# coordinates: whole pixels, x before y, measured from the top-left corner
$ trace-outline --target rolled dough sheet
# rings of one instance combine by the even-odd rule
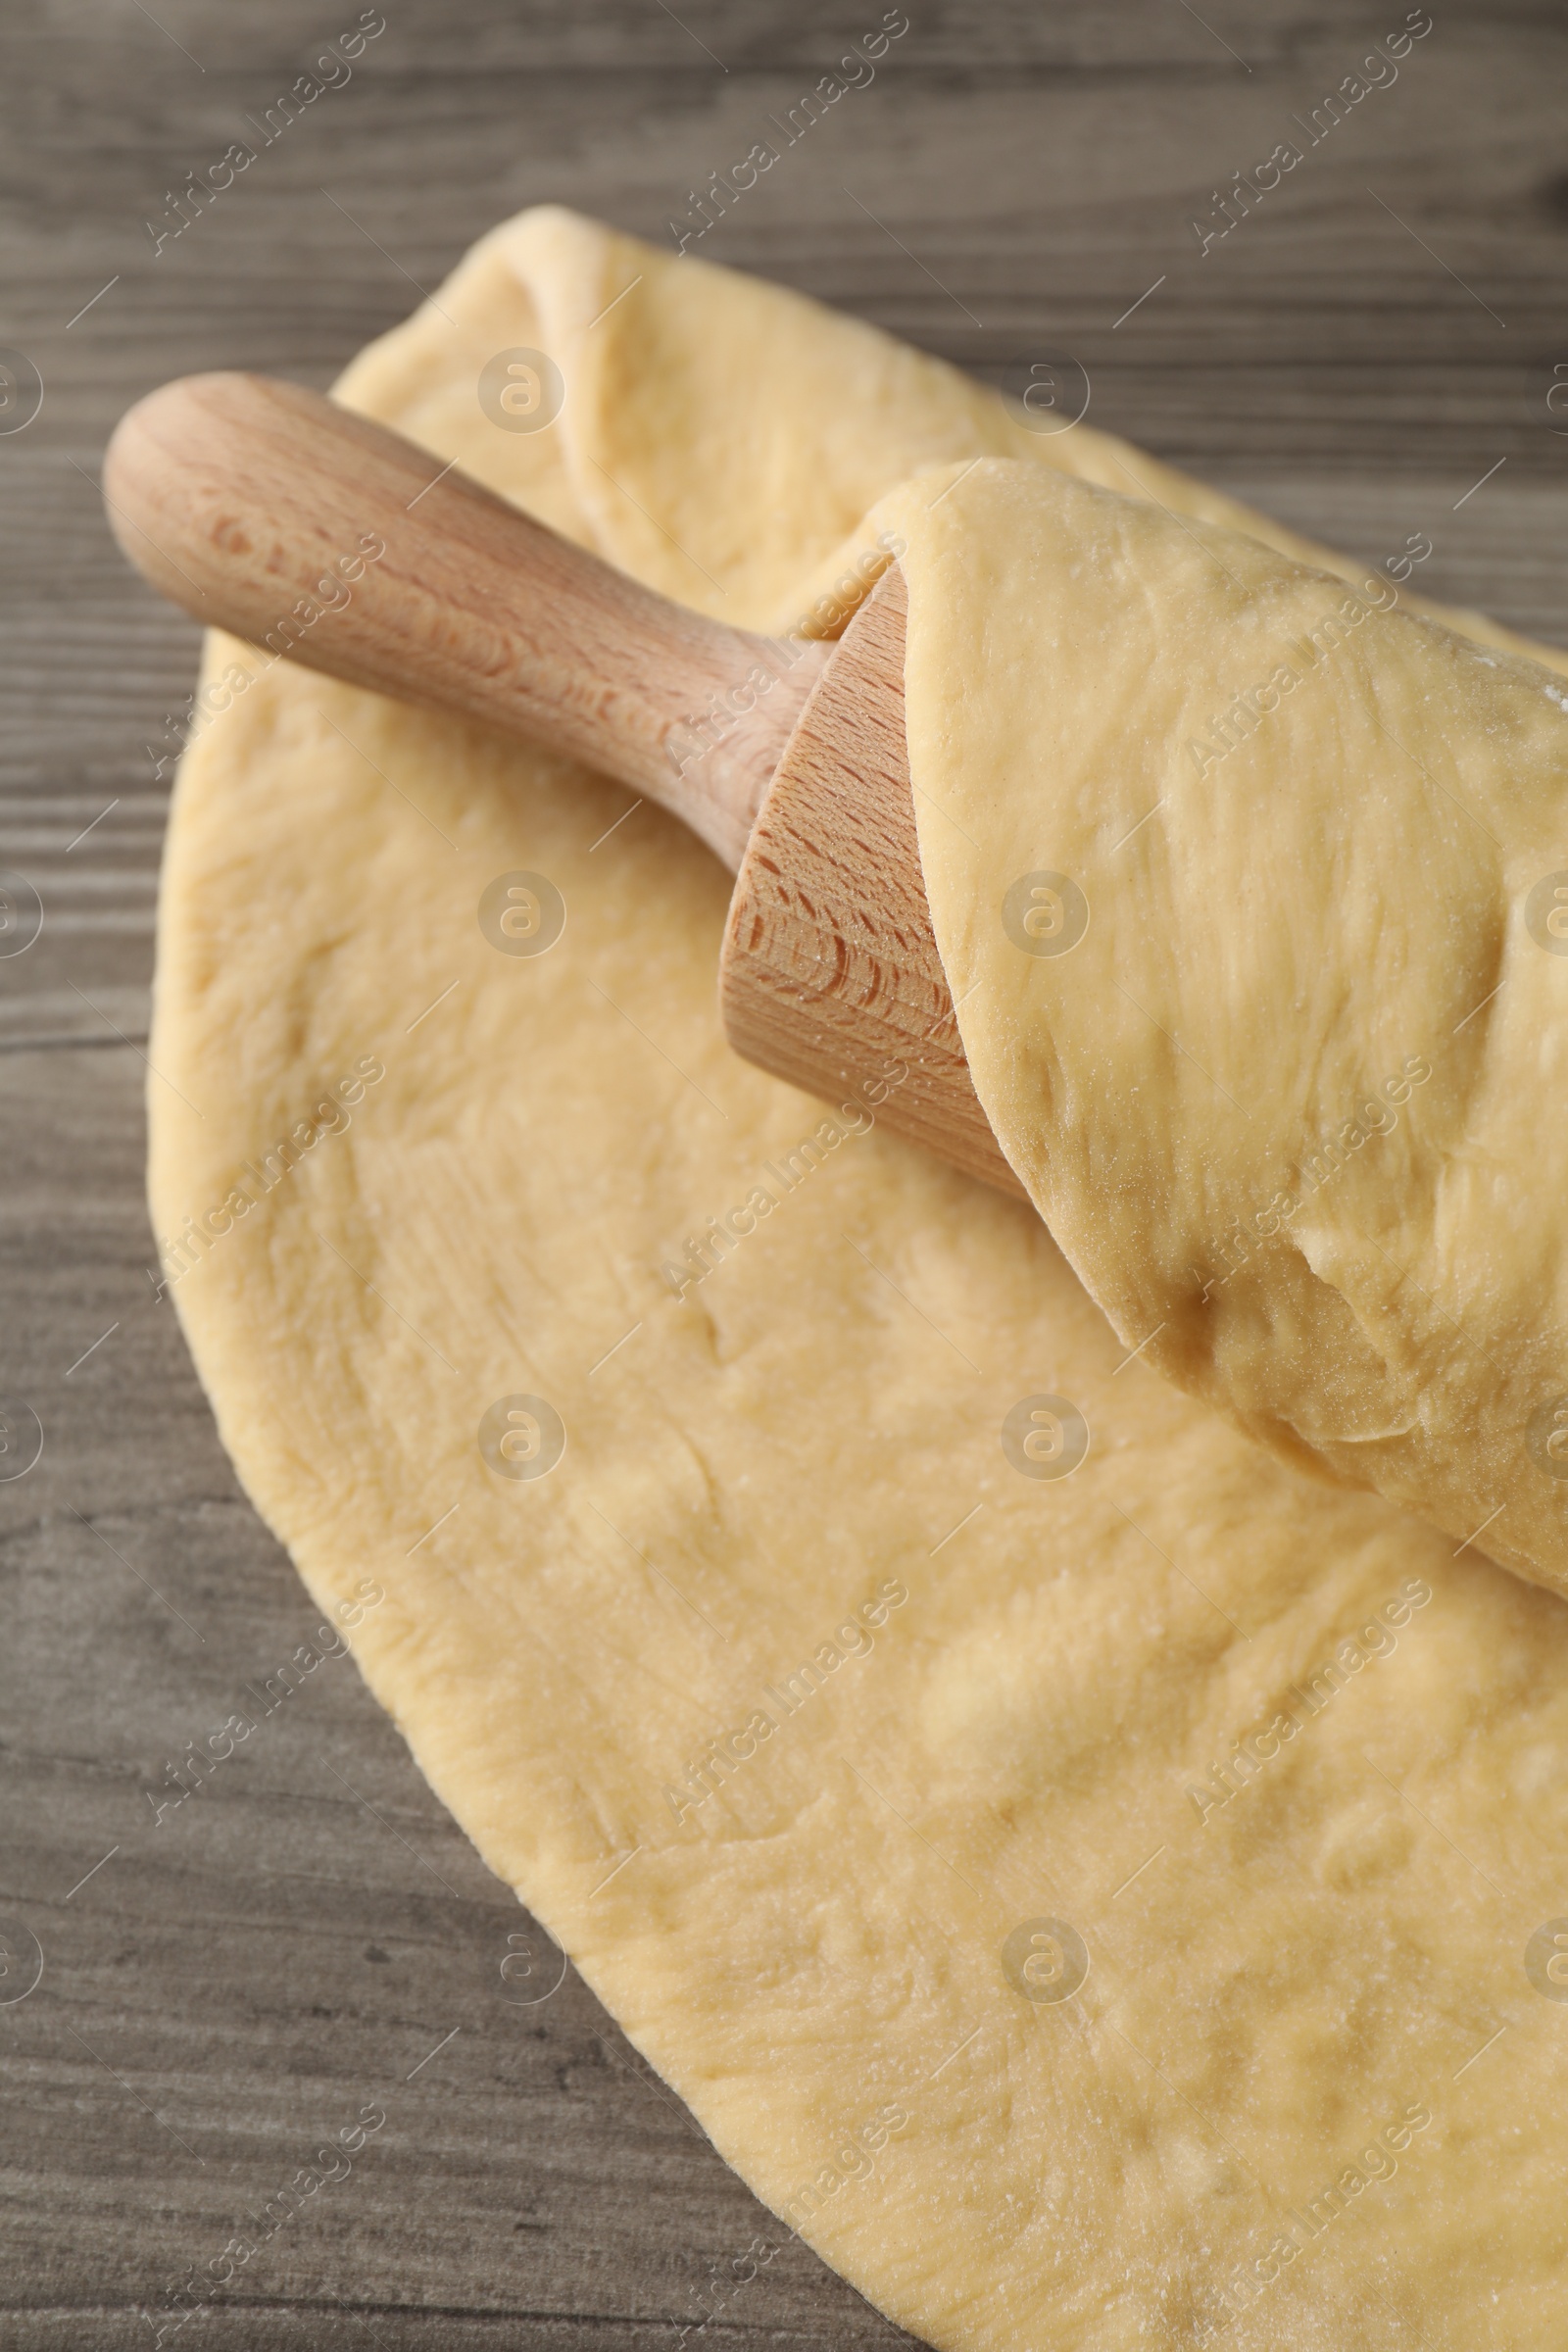
[[[909,743],[919,836],[934,920],[982,1102],[1057,1240],[1127,1346],[1288,1456],[1380,1491],[1537,1580],[1568,1591],[1568,696],[1555,672],[1406,614],[1387,578],[1346,585],[1255,542],[1004,460],[902,491],[881,516],[909,538]]]
[[[938,2346],[1102,2352],[1219,2342],[1246,2352],[1559,2352],[1568,2312],[1564,2146],[1568,1624],[1562,1605],[1372,1497],[1303,1479],[1121,1347],[1035,1216],[882,1134],[861,1100],[831,1113],[729,1055],[713,1008],[726,877],[682,828],[575,766],[213,640],[207,666],[230,697],[183,760],[167,855],[150,1085],[152,1205],[173,1274],[172,1294],[238,1473],[323,1607],[382,1585],[354,1639],[361,1665],[439,1794],[762,2198],[885,2311]],[[876,498],[914,470],[1010,444],[1003,412],[958,376],[808,305],[547,211],[487,238],[424,311],[355,365],[344,393],[628,568],[744,624],[785,626],[840,574]],[[514,434],[485,420],[473,382],[497,351],[552,352],[570,390],[557,427]],[[662,1272],[723,1217],[733,1238],[680,1298]],[[512,935],[479,910],[530,874]]]

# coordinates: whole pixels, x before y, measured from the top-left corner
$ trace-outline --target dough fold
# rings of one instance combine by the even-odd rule
[[[886,1137],[866,1103],[813,1103],[728,1054],[713,1004],[726,878],[682,828],[572,764],[212,640],[205,718],[179,775],[164,877],[150,1089],[151,1200],[175,1303],[237,1471],[454,1815],[774,2212],[884,2310],[941,2348],[1102,2352],[1218,2342],[1242,2352],[1561,2352],[1565,2242],[1558,1858],[1568,1827],[1568,1619],[1562,1606],[1371,1496],[1306,1480],[1127,1353],[1037,1217]],[[546,210],[497,230],[418,315],[352,367],[342,395],[662,588],[743,623],[830,627],[875,503],[982,459],[939,515],[1006,482],[1090,499],[1063,466],[1111,471],[1114,447],[1081,431],[1044,445],[960,376],[809,305]],[[549,430],[502,430],[474,395],[485,363],[517,348],[555,356],[568,399]],[[520,874],[541,918],[517,943],[481,913]],[[920,556],[914,596],[919,697],[943,701]],[[1234,522],[1238,511],[1131,455],[1188,514]],[[495,1956],[493,2034],[520,2030]],[[1326,1228],[1317,1280],[1350,1285]]]
[[[1562,1215],[1568,1189],[1568,697],[1552,671],[1407,612],[1387,577],[1346,582],[1246,537],[1004,460],[906,486],[878,516],[909,539],[908,725],[918,829],[934,922],[981,1102],[1054,1234],[1127,1347],[1290,1459],[1391,1496],[1538,1582],[1568,1590],[1568,1264]]]

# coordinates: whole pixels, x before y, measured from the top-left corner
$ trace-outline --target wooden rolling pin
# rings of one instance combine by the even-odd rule
[[[680,816],[737,875],[721,956],[720,1003],[729,1043],[760,1066],[830,1102],[896,1059],[908,1073],[879,1106],[884,1123],[986,1182],[1022,1197],[975,1095],[931,924],[916,842],[904,715],[905,580],[892,563],[836,644],[767,638],[711,621],[642,587],[396,434],[285,381],[222,372],[178,380],[144,399],[122,419],[107,453],[104,481],[111,521],[123,552],[158,589],[200,620],[259,644],[271,638],[343,552],[373,532],[386,546],[351,592],[290,644],[292,659],[350,683],[542,741],[587,762]],[[698,722],[720,696],[741,714],[702,734]]]

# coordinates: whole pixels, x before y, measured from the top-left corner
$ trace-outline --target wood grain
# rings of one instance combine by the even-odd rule
[[[526,202],[561,200],[651,237],[873,18],[817,0],[399,0],[350,81],[263,150],[241,183],[156,257],[143,224],[358,13],[297,0],[242,11],[214,0],[65,0],[7,12],[0,40],[0,342],[29,352],[46,383],[38,420],[0,442],[0,864],[29,875],[47,909],[36,946],[0,965],[6,1152],[0,1202],[0,1392],[30,1396],[48,1433],[43,1461],[0,1494],[0,1899],[46,1947],[44,1984],[0,2017],[8,2215],[0,2242],[0,2336],[18,2352],[114,2352],[154,2338],[139,2314],[288,2179],[322,2132],[386,2086],[388,2122],[368,2156],[181,2337],[184,2346],[674,2352],[684,2326],[714,2308],[703,2339],[782,2351],[904,2340],[796,2243],[724,2305],[711,2300],[767,2217],[660,2089],[574,1975],[535,2013],[504,2006],[497,1940],[524,1924],[423,1788],[392,1727],[346,1669],[325,1668],[206,1795],[151,1830],[142,1786],[311,1631],[299,1581],[235,1486],[171,1314],[148,1283],[142,1125],[153,895],[176,713],[193,681],[198,630],[128,574],[104,526],[96,474],[115,418],[155,383],[201,368],[261,368],[322,387],[360,345],[403,317],[477,233]],[[1568,446],[1545,400],[1568,340],[1561,300],[1568,228],[1560,118],[1568,24],[1544,0],[1450,0],[1394,86],[1367,101],[1227,240],[1200,257],[1188,222],[1232,165],[1248,167],[1403,13],[1332,0],[1042,8],[1036,0],[910,0],[911,27],[869,89],[853,94],[694,250],[837,303],[984,374],[1063,348],[1089,370],[1093,417],[1371,562],[1430,533],[1422,588],[1563,642]]]
[[[791,644],[727,628],[648,591],[391,432],[278,379],[216,372],[178,380],[140,401],[116,427],[104,464],[108,520],[127,560],[172,603],[247,641],[261,663],[287,659],[362,687],[546,742],[655,800],[687,824],[739,877],[725,936],[719,987],[726,1032],[735,1050],[820,1099],[876,1083],[883,1125],[1022,1198],[976,1100],[932,931],[914,824],[904,717],[905,583],[894,565],[834,648]],[[750,680],[750,706],[710,741],[698,733],[711,697]],[[896,1067],[892,1090],[873,1074]]]
[[[1017,1199],[1028,1196],[1004,1156],[974,1091],[935,937],[921,870],[905,729],[904,665],[907,598],[904,574],[894,563],[851,622],[802,716],[762,803],[732,899],[720,966],[720,1004],[728,1041],[752,1061],[832,1102],[858,1097],[873,1101],[880,1124]]]

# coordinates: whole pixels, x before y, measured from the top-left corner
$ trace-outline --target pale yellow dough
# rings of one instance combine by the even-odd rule
[[[1246,538],[1001,460],[899,493],[883,515],[909,538],[909,741],[922,857],[939,940],[982,1102],[1058,1242],[1127,1346],[1285,1454],[1396,1498],[1538,1581],[1568,1591],[1568,698],[1555,672],[1405,614],[1386,578],[1354,590]],[[1046,883],[1034,938],[1004,910],[1017,876],[1063,875],[1079,893]]]
[[[161,1236],[231,1202],[173,1294],[234,1462],[323,1608],[379,1580],[356,1653],[436,1790],[760,2194],[882,2308],[934,2344],[998,2352],[1119,2352],[1214,2342],[1257,2352],[1560,2352],[1568,2320],[1562,1960],[1531,1937],[1567,1907],[1558,1863],[1568,1820],[1568,1617],[1559,1603],[1374,1498],[1301,1478],[1121,1347],[1033,1213],[840,1118],[730,1056],[713,1006],[726,877],[688,835],[627,794],[566,763],[282,667],[242,688],[183,761],[168,852],[152,1055],[152,1203]],[[1237,512],[1103,440],[1037,441],[962,377],[807,304],[545,211],[497,230],[417,317],[355,365],[343,393],[658,585],[747,625],[786,625],[844,569],[875,502],[923,467],[998,454],[1023,518],[1064,457],[1092,474],[1125,463],[1190,514]],[[821,1162],[679,1302],[659,1268],[815,1130]],[[495,429],[473,395],[483,362],[514,347],[547,348],[569,387],[560,423],[532,436]],[[1010,1409],[1042,1395],[1071,1400],[1090,1426],[1089,1458],[1067,1479],[1020,1475],[999,1436]],[[481,1416],[513,1395],[547,1398],[567,1436],[548,1477],[500,1478],[477,1449]],[[548,954],[499,954],[476,920],[486,886],[520,869],[554,882],[567,921]],[[983,465],[944,505],[1000,573],[1033,525],[986,520],[1002,477]],[[949,558],[912,534],[916,695],[945,697],[928,587]],[[1049,1918],[1083,1939],[1088,1976],[1060,2002],[1062,1936],[1004,1969],[1009,1936]],[[294,1129],[315,1139],[270,1192],[246,1177]],[[699,1806],[689,1771],[727,1733],[732,1766]],[[774,1692],[809,1659],[822,1684],[789,1710]],[[1117,974],[1138,994],[1147,966],[1134,940]],[[258,659],[217,640],[209,672]]]

